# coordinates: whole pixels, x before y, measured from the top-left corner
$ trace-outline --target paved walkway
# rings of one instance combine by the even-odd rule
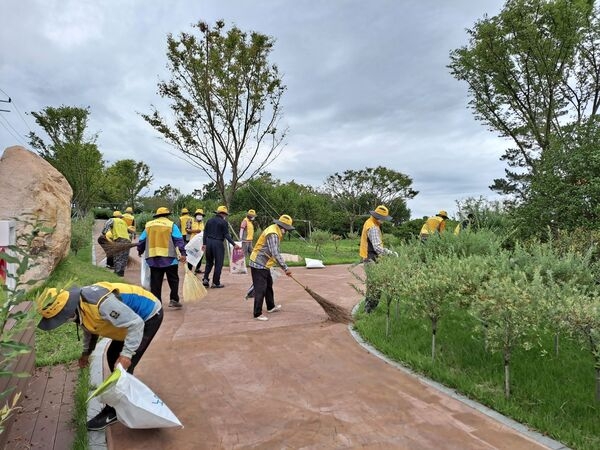
[[[209,289],[207,297],[197,304],[187,304],[181,311],[166,307],[163,325],[136,370],[136,375],[155,391],[175,413],[184,425],[184,429],[130,430],[118,422],[107,430],[108,449],[299,449],[341,448],[450,449],[548,449],[530,436],[521,433],[387,363],[358,344],[346,326],[330,323],[320,306],[296,283],[284,276],[275,282],[276,302],[283,304],[283,311],[269,316],[268,323],[252,320],[252,302],[242,299],[250,283],[250,274],[231,275],[226,267],[222,277],[225,289]],[[360,300],[359,295],[350,285],[355,279],[346,266],[330,266],[323,269],[292,268],[294,275],[317,293],[350,309]],[[128,282],[139,283],[139,273],[130,269],[125,274]],[[162,303],[169,297],[165,280]],[[562,448],[559,443],[547,440],[549,447]]]

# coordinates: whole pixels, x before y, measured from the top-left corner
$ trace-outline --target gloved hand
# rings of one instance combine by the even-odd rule
[[[291,270],[288,268],[285,272],[285,273],[287,276],[291,276],[292,274]]]

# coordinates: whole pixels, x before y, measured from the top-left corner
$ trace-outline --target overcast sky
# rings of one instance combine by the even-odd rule
[[[509,144],[475,120],[469,108],[466,85],[452,78],[447,68],[450,51],[468,43],[466,30],[486,14],[497,15],[504,2],[500,0],[254,0],[0,0],[0,101],[8,94],[14,103],[0,103],[0,108],[11,112],[0,112],[0,152],[11,145],[26,145],[29,130],[42,134],[29,112],[62,105],[90,107],[89,132],[99,132],[98,146],[108,164],[120,159],[131,158],[148,164],[155,179],[151,190],[169,183],[187,195],[209,181],[201,171],[174,156],[174,151],[138,114],[150,112],[150,104],[162,104],[156,93],[158,80],[169,78],[166,66],[166,35],[192,31],[191,23],[222,19],[243,29],[268,34],[277,41],[270,61],[279,67],[286,88],[282,124],[290,128],[282,154],[268,169],[277,179],[320,187],[328,175],[382,165],[410,176],[418,195],[407,203],[413,219],[434,214],[444,208],[453,216],[457,212],[456,201],[469,197],[497,198],[488,188],[494,178],[503,177],[505,165],[498,159]]]

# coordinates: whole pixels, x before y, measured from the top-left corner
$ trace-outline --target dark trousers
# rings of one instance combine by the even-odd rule
[[[170,288],[170,300],[177,302],[179,302],[179,295],[178,293],[179,285],[178,264],[174,264],[166,267],[150,267],[150,291],[161,301],[161,295],[163,279],[165,274]]]
[[[145,322],[143,336],[140,344],[131,359],[132,363],[127,371],[132,374],[136,366],[156,334],[159,329],[163,319],[163,311],[162,309]],[[112,373],[116,362],[124,346],[124,342],[113,340],[109,345],[107,352],[107,362]]]
[[[208,281],[210,278],[210,274],[214,266],[214,271],[212,280],[213,284],[217,285],[221,284],[220,280],[224,259],[224,242],[220,240],[209,238],[207,238],[204,256],[206,256],[206,263],[204,276],[204,280]]]
[[[252,267],[250,267],[254,290],[254,305],[253,314],[255,318],[262,315],[263,302],[266,301],[267,310],[271,310],[275,307],[273,287],[273,278],[269,269],[259,269]]]

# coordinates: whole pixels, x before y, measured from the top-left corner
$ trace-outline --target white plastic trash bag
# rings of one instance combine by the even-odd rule
[[[311,269],[312,268],[324,268],[325,266],[321,260],[306,258],[305,259],[305,263],[307,268]]]
[[[152,428],[179,427],[183,426],[179,420],[174,414],[154,392],[134,376],[126,372],[119,363],[111,375],[93,392],[88,400],[96,396],[103,402],[115,408],[118,420],[129,428],[143,429]]]
[[[241,242],[236,242],[241,248],[235,248],[229,244],[230,264],[230,272],[233,274],[246,274],[247,272],[245,257]]]
[[[202,247],[203,235],[203,231],[197,234],[186,244],[185,248],[187,256],[186,257],[186,261],[194,267],[199,263],[203,255]]]
[[[147,290],[150,290],[150,268],[144,257],[142,255],[141,260],[140,276],[141,280],[140,283],[143,288]]]

